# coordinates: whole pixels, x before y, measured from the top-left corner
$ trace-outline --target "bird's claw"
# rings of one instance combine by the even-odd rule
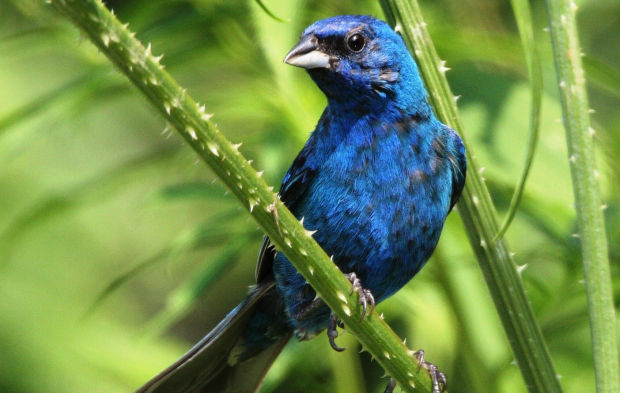
[[[359,303],[363,308],[360,320],[361,322],[367,314],[370,315],[375,307],[375,300],[373,295],[371,291],[362,287],[361,282],[354,272],[352,272],[345,275],[352,285],[351,293],[357,292],[359,299]],[[368,307],[370,304],[370,309],[368,312]]]
[[[338,333],[337,328],[339,324],[338,318],[335,313],[331,312],[330,318],[328,326],[327,333],[329,339],[330,345],[335,351],[340,352],[344,351],[345,348],[338,347],[335,342],[335,338],[338,337]]]
[[[384,391],[384,393],[392,393],[394,390],[396,386],[396,381],[392,378],[390,378],[390,380]]]
[[[345,275],[352,285],[351,293],[356,292],[359,298],[359,304],[363,307],[360,322],[366,317],[364,316],[371,314],[375,307],[375,300],[370,290],[364,289],[361,284],[361,281],[357,278],[356,273],[352,272]],[[345,348],[338,347],[335,342],[335,338],[338,337],[338,333],[337,328],[339,327],[344,328],[343,324],[339,321],[337,316],[332,312],[330,316],[330,319],[328,324],[327,333],[331,347],[336,351],[340,352],[344,351]],[[386,390],[387,393],[391,392]]]
[[[432,383],[432,393],[442,393],[446,390],[447,384],[447,380],[445,374],[443,373],[433,364],[424,360],[424,350],[419,350],[414,353],[414,356],[418,364],[418,370],[424,368],[429,375],[431,379]]]
[[[424,368],[431,378],[432,384],[432,393],[442,393],[446,390],[447,384],[447,380],[445,374],[438,370],[438,368],[433,364],[424,360],[424,350],[419,350],[414,353],[414,357],[418,364],[418,372],[422,368]],[[391,393],[395,390],[396,382],[392,377],[383,393]]]

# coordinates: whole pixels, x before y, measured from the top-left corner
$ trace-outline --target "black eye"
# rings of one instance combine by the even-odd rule
[[[352,35],[347,39],[347,45],[349,49],[353,52],[359,52],[364,48],[365,44],[365,37],[361,34],[357,33]]]

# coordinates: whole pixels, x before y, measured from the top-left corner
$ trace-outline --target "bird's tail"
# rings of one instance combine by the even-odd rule
[[[276,295],[273,282],[257,285],[243,302],[234,309],[210,332],[183,356],[136,391],[138,393],[250,393],[257,391],[267,371],[290,337],[290,332],[285,331],[265,340],[266,332],[253,332],[254,337],[261,336],[260,344],[247,347],[247,329],[256,329],[247,325],[253,324],[259,315],[258,331],[264,323],[260,322],[266,318],[261,315],[267,307],[272,315],[276,304],[264,301]]]

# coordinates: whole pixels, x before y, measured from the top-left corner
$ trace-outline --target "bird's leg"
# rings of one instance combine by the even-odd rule
[[[301,321],[307,318],[311,313],[325,305],[324,301],[320,297],[316,297],[311,303],[294,313],[293,318],[298,321]]]
[[[384,392],[385,393],[392,393],[394,390],[396,386],[396,381],[392,378],[391,378]]]
[[[359,303],[363,308],[360,320],[361,322],[367,314],[368,306],[370,306],[369,315],[374,310],[375,304],[375,300],[370,290],[364,289],[361,284],[361,281],[357,278],[356,273],[352,272],[345,275],[352,285],[351,293],[356,292],[359,298]],[[338,347],[335,342],[335,338],[338,337],[338,333],[337,328],[339,327],[343,328],[344,326],[338,319],[335,313],[331,312],[327,332],[330,344],[335,351],[342,352],[345,348]],[[386,390],[387,393],[391,392]]]
[[[447,380],[445,374],[438,370],[437,366],[431,363],[424,360],[424,350],[419,350],[414,353],[414,357],[418,364],[418,370],[423,367],[429,375],[431,379],[432,383],[432,393],[440,393],[444,392],[447,386]]]
[[[345,348],[338,347],[335,342],[335,338],[339,336],[337,329],[339,327],[344,329],[344,326],[335,313],[331,312],[327,330],[327,334],[329,339],[330,345],[335,351],[341,352],[345,350]],[[296,320],[300,321],[319,308],[325,305],[324,301],[320,298],[316,298],[313,302],[295,314],[294,317]]]
[[[346,349],[336,346],[335,339],[338,335],[337,327],[340,326],[342,329],[343,325],[339,321],[337,316],[335,313],[331,312],[327,330],[327,334],[329,339],[330,345],[335,351],[340,352],[344,351]]]
[[[431,378],[432,384],[432,393],[443,393],[447,386],[447,380],[444,373],[438,370],[438,368],[433,364],[424,360],[424,350],[419,350],[414,353],[414,357],[418,365],[418,371],[422,368],[424,368]],[[395,390],[396,382],[393,378],[391,378],[384,392],[385,393],[391,393]]]
[[[361,284],[360,280],[359,280],[354,272],[352,272],[345,275],[352,285],[351,293],[357,291],[359,299],[359,303],[363,308],[361,316],[360,321],[363,320],[367,313],[367,306],[370,305],[370,310],[367,314],[371,314],[375,307],[375,300],[370,290],[364,289]]]

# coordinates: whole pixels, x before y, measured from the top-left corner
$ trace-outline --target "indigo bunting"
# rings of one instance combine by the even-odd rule
[[[316,231],[314,237],[352,283],[365,309],[395,293],[421,269],[435,248],[446,217],[460,196],[465,180],[466,163],[463,143],[455,131],[438,121],[434,115],[416,65],[401,37],[384,22],[369,16],[345,15],[317,21],[304,31],[299,42],[286,56],[285,62],[305,69],[327,98],[328,103],[314,131],[284,177],[279,196],[298,219],[304,218],[305,227]],[[266,237],[259,255],[255,284],[246,299],[185,355],[141,388],[137,392],[212,392],[247,393],[256,391],[268,369],[291,336],[304,341],[326,329],[333,349],[342,350],[335,343],[338,320],[283,254],[274,249]],[[434,393],[445,387],[445,377],[418,353],[417,362],[431,373]],[[386,391],[395,388],[392,380]]]

